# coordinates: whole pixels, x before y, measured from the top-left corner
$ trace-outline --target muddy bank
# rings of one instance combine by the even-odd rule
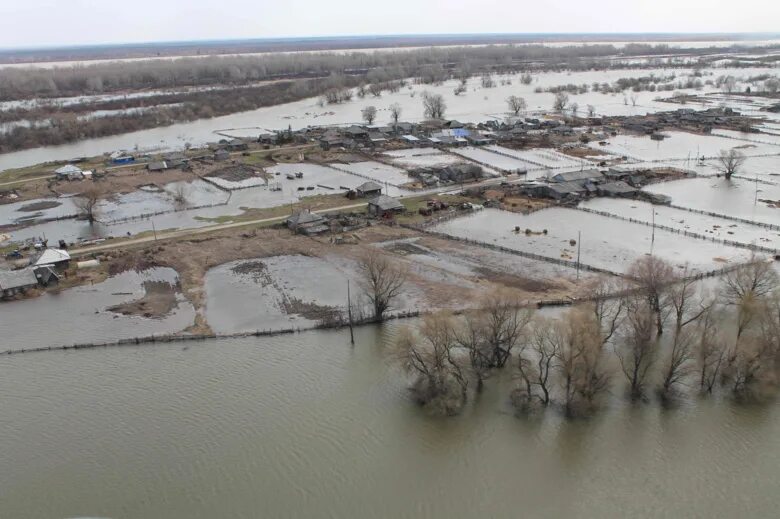
[[[161,319],[170,315],[172,311],[178,308],[177,294],[179,291],[179,286],[170,283],[166,281],[151,281],[143,281],[144,296],[138,299],[109,307],[107,311],[126,316],[134,316],[148,318]]]

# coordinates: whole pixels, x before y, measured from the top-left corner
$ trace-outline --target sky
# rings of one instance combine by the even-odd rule
[[[780,31],[780,0],[491,0],[229,0],[0,0],[0,49],[91,44],[222,39],[391,34],[516,33],[577,33],[696,32],[715,33]]]

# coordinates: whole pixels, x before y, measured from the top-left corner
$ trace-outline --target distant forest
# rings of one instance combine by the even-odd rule
[[[319,96],[327,103],[340,102],[350,97],[349,88],[372,84],[372,93],[398,89],[401,81],[410,80],[417,83],[436,84],[451,78],[465,78],[486,73],[535,72],[546,70],[576,70],[634,68],[641,66],[623,58],[646,56],[645,67],[682,66],[669,61],[669,55],[705,57],[715,49],[671,49],[665,45],[629,44],[620,48],[610,45],[599,45],[554,47],[539,45],[429,48],[404,51],[333,53],[304,53],[188,58],[105,63],[52,69],[32,68],[5,68],[0,75],[0,101],[10,102],[38,99],[53,101],[32,105],[9,106],[0,112],[0,124],[11,124],[10,128],[0,134],[0,153],[46,145],[53,145],[234,113]],[[55,98],[102,95],[120,96],[114,99],[59,102]],[[117,113],[94,117],[89,115],[99,110],[122,110]],[[136,92],[149,93],[142,97],[123,97]]]

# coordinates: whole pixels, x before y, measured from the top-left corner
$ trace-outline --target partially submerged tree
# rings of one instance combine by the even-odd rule
[[[402,111],[401,105],[397,103],[392,103],[389,108],[391,117],[394,128],[396,127],[399,121]]]
[[[553,109],[558,112],[563,112],[568,104],[569,100],[569,96],[564,92],[560,92],[556,93],[554,98],[553,105]]]
[[[668,302],[664,297],[664,292],[670,284],[677,280],[672,265],[657,256],[647,255],[636,260],[629,268],[627,273],[630,278],[637,282],[640,292],[646,299],[650,308],[656,319],[656,328],[659,335],[663,334],[663,328]]]
[[[424,116],[428,119],[443,119],[446,109],[446,102],[441,94],[432,94],[426,91],[422,93],[422,97],[424,112]]]
[[[562,328],[561,322],[540,318],[533,322],[529,336],[529,340],[521,346],[518,356],[517,370],[522,383],[520,387],[513,392],[513,401],[521,408],[526,408],[532,405],[534,401],[538,401],[541,405],[546,406],[550,404],[554,371],[559,349],[564,342],[561,338]]]
[[[375,321],[380,322],[384,319],[386,313],[400,294],[407,278],[407,271],[399,265],[391,262],[386,255],[377,250],[371,250],[363,255],[360,259],[359,264],[362,276],[362,286],[365,294],[373,309],[373,316]]]
[[[657,343],[654,322],[654,310],[646,299],[636,298],[627,305],[626,327],[621,334],[618,346],[615,350],[622,370],[629,383],[629,394],[632,400],[637,400],[644,397],[650,369],[654,362],[657,348]]]
[[[375,119],[377,114],[377,110],[375,106],[367,106],[361,110],[362,117],[368,125],[372,125]]]
[[[588,117],[592,118],[595,117],[596,113],[596,109],[594,105],[587,105],[587,111]]]
[[[395,355],[407,372],[415,377],[413,389],[417,401],[435,412],[448,415],[457,414],[466,402],[468,381],[455,351],[457,344],[453,331],[455,323],[449,315],[437,314],[425,317],[416,333],[406,328],[401,334],[395,346]]]
[[[727,150],[722,150],[718,157],[717,169],[722,173],[723,173],[726,179],[730,179],[733,175],[739,173],[747,158],[740,152],[734,149]]]
[[[100,194],[96,188],[91,187],[73,199],[75,205],[78,210],[81,217],[85,219],[91,224],[97,220],[98,205]]]
[[[522,97],[512,95],[507,98],[506,101],[509,109],[516,117],[520,112],[525,110],[527,106],[525,99]]]

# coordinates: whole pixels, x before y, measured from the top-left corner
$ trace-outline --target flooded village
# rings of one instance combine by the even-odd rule
[[[226,423],[249,421],[277,445],[302,445],[315,464],[328,465],[345,447],[336,430],[351,417],[334,402],[344,391],[356,425],[344,436],[369,452],[373,442],[409,442],[421,421],[432,450],[450,445],[436,438],[443,423],[429,417],[449,416],[455,443],[470,463],[479,456],[473,438],[491,434],[531,436],[546,445],[530,464],[542,466],[558,455],[574,462],[590,455],[570,427],[589,429],[597,453],[631,446],[627,436],[660,443],[669,425],[653,413],[647,435],[614,433],[614,421],[649,419],[631,415],[631,402],[644,402],[643,413],[672,409],[706,429],[721,418],[749,430],[746,408],[718,407],[723,401],[773,401],[778,383],[774,361],[780,356],[780,126],[779,55],[773,46],[760,50],[740,48],[606,58],[591,67],[525,63],[512,69],[468,71],[464,64],[451,63],[434,79],[347,75],[340,85],[315,95],[236,112],[45,146],[22,145],[0,156],[0,359],[33,374],[38,361],[56,379],[58,358],[89,367],[84,388],[67,387],[68,399],[85,390],[108,409],[100,391],[113,370],[126,370],[141,381],[147,368],[155,372],[152,387],[167,393],[159,407],[188,416],[211,387],[227,387],[240,402],[234,411],[220,396],[214,406],[225,435],[243,442]],[[215,485],[246,495],[244,476],[258,473],[238,452],[225,453],[235,461]],[[300,477],[309,465],[297,457],[272,463],[288,478]],[[339,477],[361,487],[351,474],[366,474],[366,467],[352,467]],[[77,513],[73,498],[64,492],[54,501]],[[106,93],[73,104],[113,103]],[[410,413],[399,401],[422,407],[425,418]],[[62,423],[76,421],[39,402]],[[780,426],[752,432],[757,443]],[[719,396],[699,405],[692,403],[698,393]],[[149,494],[146,482],[131,481],[139,495]],[[146,455],[177,457],[176,447]],[[138,388],[122,381],[117,389],[134,395]],[[267,481],[268,488],[285,495],[290,489]],[[6,101],[0,113],[26,108]],[[597,415],[607,408],[603,422],[577,420]],[[500,453],[489,452],[491,463],[503,466]],[[135,424],[123,424],[129,436],[140,432]],[[669,460],[647,462],[660,472]],[[716,448],[732,441],[714,434]],[[421,448],[421,460],[440,459]],[[617,471],[610,486],[629,475]],[[310,440],[304,430],[323,429]],[[457,475],[454,487],[470,486]],[[69,101],[50,102],[65,111]],[[149,97],[181,94],[152,91]],[[198,378],[207,389],[189,387]],[[22,462],[12,452],[1,459]],[[772,508],[760,501],[753,511]],[[53,438],[40,440],[54,450]]]

